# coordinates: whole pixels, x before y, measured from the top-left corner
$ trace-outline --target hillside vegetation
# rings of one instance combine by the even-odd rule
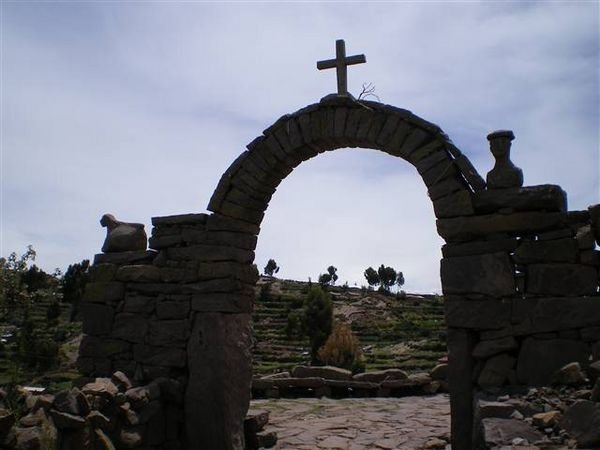
[[[446,354],[444,313],[443,300],[440,296],[407,294],[403,296],[359,288],[328,286],[333,301],[335,320],[347,322],[359,340],[362,347],[367,370],[376,370],[390,368],[400,368],[408,372],[424,371],[435,367],[438,359]],[[309,283],[265,277],[261,277],[257,284],[254,318],[254,331],[256,340],[254,352],[254,369],[256,374],[267,374],[288,369],[296,365],[310,363],[309,342],[307,337],[292,333],[296,319],[300,313],[309,287]]]

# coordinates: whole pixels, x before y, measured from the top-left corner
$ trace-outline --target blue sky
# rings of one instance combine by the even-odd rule
[[[581,209],[599,201],[599,5],[598,1],[490,2],[249,3],[161,2],[3,2],[2,7],[2,65],[1,208],[0,255],[22,251],[31,243],[38,252],[37,264],[49,270],[93,256],[101,247],[105,231],[98,224],[101,215],[109,211],[122,220],[146,223],[148,233],[152,216],[203,211],[223,171],[250,142],[279,117],[316,101],[335,90],[335,71],[316,71],[315,61],[334,57],[335,39],[345,38],[348,54],[366,53],[367,63],[349,68],[349,90],[357,96],[363,83],[373,83],[382,101],[411,111],[441,127],[484,175],[494,166],[485,136],[493,129],[514,130],[513,161],[524,170],[525,185],[559,184],[568,192],[570,209]],[[408,163],[371,150],[331,151],[299,166],[280,186],[269,207],[259,240],[256,262],[261,269],[272,256],[280,263],[282,278],[314,279],[331,264],[337,266],[341,282],[364,284],[363,269],[383,263],[404,271],[407,291],[438,291],[441,241],[436,233],[432,208],[421,180]]]

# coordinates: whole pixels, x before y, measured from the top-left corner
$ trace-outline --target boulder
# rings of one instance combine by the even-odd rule
[[[351,371],[333,366],[297,366],[292,371],[292,377],[297,378],[320,378],[336,380],[348,380],[352,379],[352,375]]]
[[[478,384],[484,388],[497,387],[503,385],[507,379],[515,363],[516,359],[510,355],[503,353],[489,358],[485,363],[478,379]]]
[[[104,398],[108,400],[113,400],[118,393],[118,389],[112,382],[109,378],[96,378],[94,382],[84,385],[81,390],[84,394],[96,396]]]
[[[558,422],[561,416],[561,412],[556,410],[552,410],[546,412],[538,413],[532,416],[532,422],[534,426],[544,429],[550,427],[554,427]]]
[[[443,363],[435,366],[430,373],[429,377],[430,376],[432,380],[442,380],[442,381],[447,379],[448,365],[447,363]]]
[[[585,400],[578,400],[565,411],[563,418],[559,421],[559,426],[565,430],[570,435],[576,439],[579,448],[595,448],[600,446],[600,404]]]
[[[518,345],[516,340],[512,335],[497,339],[485,340],[478,342],[474,349],[472,354],[475,359],[484,359],[497,354],[515,349]]]
[[[582,370],[579,362],[574,362],[566,365],[562,367],[555,373],[554,378],[554,382],[557,384],[573,386],[576,386],[584,384],[588,382],[584,372]]]
[[[399,369],[387,369],[385,370],[373,371],[356,374],[351,378],[356,381],[377,383],[380,383],[387,380],[400,380],[408,378],[408,375],[403,371]]]
[[[482,438],[486,445],[490,447],[505,445],[511,445],[515,439],[525,440],[529,443],[533,443],[545,437],[540,432],[536,430],[527,423],[523,421],[513,419],[495,418],[486,418],[482,420]]]

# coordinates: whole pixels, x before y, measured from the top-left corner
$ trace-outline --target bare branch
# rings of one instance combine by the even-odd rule
[[[358,97],[359,100],[363,99],[367,99],[367,97],[371,97],[375,98],[379,102],[381,102],[379,96],[375,94],[375,86],[371,83],[363,83],[362,87],[362,91]]]

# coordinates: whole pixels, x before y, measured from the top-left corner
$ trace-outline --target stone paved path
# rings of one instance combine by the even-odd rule
[[[264,409],[270,411],[270,420],[264,431],[276,431],[278,435],[278,450],[382,450],[449,449],[450,427],[449,396],[445,394],[428,397],[380,398],[365,398],[333,400],[325,398],[319,399],[284,399],[256,400],[252,402],[252,409]]]

